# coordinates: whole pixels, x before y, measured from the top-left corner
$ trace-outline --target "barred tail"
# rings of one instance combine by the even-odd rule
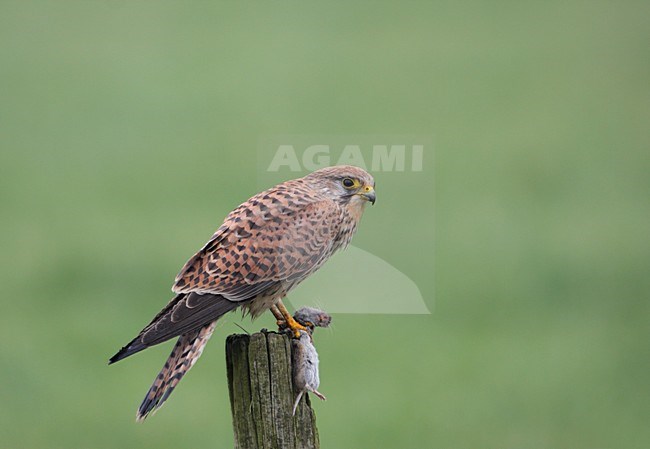
[[[136,421],[141,422],[151,413],[160,408],[172,392],[181,379],[190,369],[199,358],[205,346],[212,334],[216,326],[217,322],[216,320],[211,323],[204,326],[200,329],[182,334],[179,338],[165,364],[153,383],[139,408],[136,415]]]

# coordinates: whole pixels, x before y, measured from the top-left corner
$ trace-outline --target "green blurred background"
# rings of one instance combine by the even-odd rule
[[[231,447],[232,439],[223,350],[225,335],[240,331],[227,319],[197,365],[162,410],[143,425],[134,424],[134,411],[171,347],[167,343],[109,368],[106,359],[127,341],[169,300],[171,280],[187,258],[200,247],[230,209],[257,191],[256,154],[260,137],[278,134],[410,134],[435,136],[435,156],[427,152],[422,175],[435,181],[435,190],[420,192],[407,174],[377,173],[379,203],[367,213],[355,244],[382,257],[417,282],[432,315],[336,315],[334,332],[322,332],[317,340],[322,362],[322,389],[329,401],[315,404],[323,448],[650,448],[649,328],[650,110],[650,3],[641,1],[276,3],[77,1],[4,1],[0,1],[0,164],[2,313],[0,319],[0,448]],[[267,317],[242,325],[251,331],[274,323]]]

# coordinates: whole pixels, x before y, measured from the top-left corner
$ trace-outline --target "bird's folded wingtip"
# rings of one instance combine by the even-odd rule
[[[123,347],[114,355],[109,359],[108,364],[110,365],[115,363],[146,348],[146,346],[142,344],[136,344],[136,340],[134,340],[127,345]]]
[[[108,360],[108,365],[114,364],[115,363],[121,360],[125,357],[127,357],[123,354],[125,353],[127,348],[125,346],[121,349],[114,355]]]

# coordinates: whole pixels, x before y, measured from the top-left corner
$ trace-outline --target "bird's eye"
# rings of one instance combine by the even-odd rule
[[[349,178],[344,178],[342,181],[343,186],[348,189],[354,187],[355,185],[355,183],[353,179]]]

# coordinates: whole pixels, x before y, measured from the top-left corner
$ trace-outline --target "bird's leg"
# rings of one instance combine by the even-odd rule
[[[273,314],[276,319],[276,323],[281,330],[286,327],[286,322],[284,316],[280,311],[276,305],[272,305],[270,308],[271,313]]]
[[[284,305],[281,300],[277,300],[276,306],[278,310],[282,316],[287,326],[291,331],[294,338],[300,338],[300,331],[309,331],[306,327],[297,322],[290,314]]]

